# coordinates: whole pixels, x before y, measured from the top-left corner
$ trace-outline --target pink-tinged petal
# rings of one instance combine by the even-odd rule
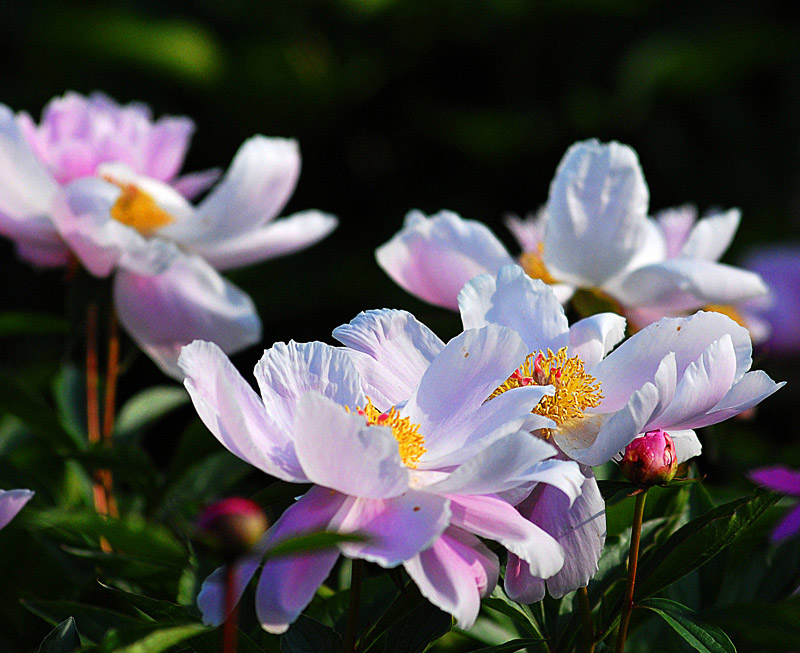
[[[677,463],[681,464],[692,458],[700,455],[702,451],[702,445],[694,431],[690,429],[684,430],[670,430],[669,434],[672,439],[674,444]]]
[[[549,578],[560,570],[564,562],[564,554],[561,547],[552,536],[520,515],[514,507],[498,498],[491,496],[451,496],[451,524],[479,536],[497,541],[509,551],[527,562],[532,574],[544,578]]]
[[[310,480],[317,484],[352,496],[376,499],[395,497],[408,490],[408,472],[401,460],[398,445],[389,427],[368,426],[363,416],[347,412],[344,407],[319,394],[311,392],[303,396],[298,403],[293,436],[296,454],[301,466]]]
[[[775,465],[777,466],[764,467],[752,470],[746,473],[750,480],[757,484],[767,488],[773,491],[796,496],[800,496],[800,471],[793,470],[783,465]]]
[[[730,245],[739,226],[742,212],[738,209],[731,209],[727,211],[707,216],[697,222],[689,235],[688,239],[681,251],[681,256],[688,258],[716,261],[723,255]]]
[[[718,423],[745,411],[759,403],[784,386],[785,382],[775,383],[764,371],[758,370],[746,374],[742,380],[736,383],[725,397],[704,416],[692,420],[693,429]]]
[[[256,589],[256,610],[259,621],[264,629],[272,633],[284,633],[311,600],[332,569],[339,555],[338,549],[267,559]],[[314,487],[295,504],[286,510],[269,532],[267,547],[293,536],[327,529],[331,519],[341,507],[345,496],[320,487]]]
[[[510,490],[525,483],[546,480],[559,486],[573,499],[577,496],[583,480],[575,463],[556,460],[546,460],[558,453],[554,446],[524,432],[519,432],[503,438],[482,449],[474,456],[468,459],[443,480],[426,486],[426,491],[441,494],[493,494]]]
[[[29,145],[9,108],[0,104],[0,211],[10,219],[23,220],[48,214],[53,197],[58,189],[58,185]]]
[[[565,344],[564,339],[569,327],[563,308],[549,287],[541,281],[530,278],[521,267],[515,265],[501,268],[496,276],[487,274],[479,276],[469,281],[460,292],[458,300],[464,329],[478,328],[490,324],[496,324],[510,328],[518,333],[530,352],[552,348],[556,350]]]
[[[211,243],[199,243],[191,245],[191,249],[203,257],[214,267],[220,270],[236,268],[296,252],[311,246],[329,235],[337,227],[338,219],[331,215],[314,210],[301,212],[229,238]]]
[[[665,318],[647,327],[630,338],[605,358],[592,370],[592,374],[601,382],[604,396],[603,406],[611,406],[613,410],[627,402],[627,398],[646,382],[652,380],[661,361],[671,352],[675,352],[678,377],[682,376],[687,367],[701,356],[704,350],[713,342],[727,334],[731,336],[737,360],[735,379],[740,379],[750,367],[752,348],[748,331],[720,313],[700,312],[689,318]]]
[[[173,244],[158,238],[145,238],[135,229],[111,218],[110,211],[121,193],[120,188],[104,180],[95,178],[85,178],[73,182],[57,195],[53,207],[53,218],[56,228],[86,269],[95,276],[106,277],[118,266],[139,274],[152,275],[162,274],[181,255]]]
[[[497,387],[509,377],[526,356],[527,350],[517,334],[503,327],[489,325],[480,329],[468,330],[451,340],[431,364],[423,376],[417,389],[402,410],[403,415],[419,426],[419,432],[424,435],[426,452],[420,462],[420,468],[427,469],[459,463],[474,454],[477,449],[500,437],[517,431],[534,407],[544,395],[553,393],[550,386],[529,386],[503,393],[490,401],[486,401]]]
[[[164,234],[188,246],[206,246],[211,243],[220,243],[255,229],[277,215],[293,192],[300,170],[300,156],[297,141],[285,139],[253,136],[241,146],[225,176],[198,206],[196,215],[193,220],[170,225],[163,230]]]
[[[685,205],[658,212],[655,219],[663,235],[666,249],[666,258],[674,258],[679,256],[697,218],[697,209],[691,205]]]
[[[221,168],[212,168],[205,170],[186,174],[179,177],[171,182],[172,187],[189,201],[194,200],[214,185],[220,178],[223,172]]]
[[[621,316],[611,313],[600,313],[578,321],[569,328],[569,356],[578,355],[585,365],[585,369],[590,371],[625,337],[626,320]]]
[[[776,543],[793,536],[800,532],[800,506],[797,506],[784,517],[776,526],[771,535],[771,540]]]
[[[70,261],[70,250],[58,236],[52,241],[41,241],[37,239],[16,239],[15,247],[17,256],[21,259],[37,267],[46,268],[62,267]],[[0,224],[0,234],[4,232],[2,224]],[[0,214],[0,223],[4,220]]]
[[[555,278],[578,286],[601,286],[624,268],[646,241],[646,223],[649,193],[637,156],[633,149],[615,142],[604,144],[591,140],[574,144],[563,157],[551,185],[547,206],[548,220],[544,243],[544,262]]]
[[[261,562],[260,556],[247,557],[234,563],[234,590],[235,600],[230,602],[226,600],[227,582],[227,567],[223,566],[218,568],[204,580],[197,598],[197,604],[202,616],[203,623],[215,627],[221,625],[227,617],[226,606],[234,607],[240,600],[247,586],[259,567]]]
[[[633,270],[652,263],[665,260],[667,256],[664,235],[655,220],[648,217],[645,222],[645,234],[642,245],[638,248],[634,255],[620,272],[604,284],[603,289],[614,297],[618,282]]]
[[[366,542],[341,543],[338,548],[346,557],[363,559],[387,567],[394,567],[432,545],[448,527],[450,516],[449,501],[443,497],[425,492],[411,490],[400,496],[387,499],[370,499],[358,497],[348,497],[330,523],[330,529],[340,533],[360,533],[368,538]]]
[[[362,312],[348,324],[335,328],[332,335],[351,351],[361,354],[352,356],[353,361],[367,387],[367,393],[377,405],[387,408],[404,401],[410,397],[431,363],[444,347],[444,343],[429,329],[408,312],[398,310],[383,309]]]
[[[225,353],[232,354],[260,341],[261,324],[252,301],[247,294],[223,278],[200,258],[181,256],[163,274],[150,276],[119,269],[114,279],[114,302],[121,323],[137,343],[161,368],[165,373],[178,379],[184,378],[177,366],[177,359],[182,347],[198,339],[216,342]]]
[[[514,263],[504,246],[490,230],[480,222],[462,219],[455,213],[443,211],[429,218],[416,210],[407,215],[402,231],[376,250],[376,258],[382,269],[399,285],[412,294],[430,303],[454,310],[458,308],[458,294],[466,282],[481,273],[494,273],[502,267]]]
[[[733,304],[766,295],[769,290],[759,275],[736,267],[707,260],[679,258],[656,263],[639,268],[624,277],[614,288],[614,294],[624,305],[637,306],[659,305],[676,310],[692,310],[708,304]]]
[[[282,428],[266,410],[258,396],[242,377],[224,353],[213,343],[196,341],[184,347],[177,362],[185,377],[184,384],[201,419],[221,444],[235,455],[268,474],[292,482],[307,482],[306,477],[297,459],[289,432]]]
[[[523,220],[515,215],[509,215],[505,218],[504,223],[517,241],[522,251],[537,251],[540,243],[543,241],[546,228],[547,214],[545,208],[541,207],[535,214],[529,214]]]
[[[708,346],[698,359],[687,367],[677,385],[674,395],[666,409],[646,426],[644,430],[664,429],[664,430],[692,428],[696,419],[704,415],[724,398],[732,387],[736,370],[736,357],[732,340],[728,333]]]
[[[0,490],[0,529],[6,526],[18,513],[33,496],[35,492],[25,489],[15,489],[11,490]]]
[[[152,126],[144,153],[145,164],[143,172],[149,176],[162,181],[170,181],[176,176],[183,164],[190,140],[195,128],[194,122],[186,117],[172,117],[166,116],[161,118]]]
[[[279,342],[265,352],[254,371],[267,412],[286,433],[293,433],[297,405],[301,397],[310,392],[315,392],[331,399],[340,406],[348,406],[353,410],[366,404],[366,398],[362,390],[359,376],[349,356],[342,350],[320,342],[300,343],[291,341],[287,344]]]
[[[546,581],[547,588],[551,596],[559,598],[580,587],[585,587],[597,571],[599,558],[604,544],[606,532],[605,505],[591,470],[587,470],[581,493],[571,506],[563,494],[548,486],[540,485],[533,492],[518,508],[522,515],[538,525],[557,540],[564,550],[565,561],[562,569]],[[545,581],[530,573],[529,565],[515,556],[509,555],[505,579],[505,589],[510,598],[521,603],[530,603],[543,599]]]
[[[468,629],[473,625],[479,613],[481,596],[486,596],[492,592],[496,584],[499,572],[499,563],[496,555],[477,539],[458,529],[450,528],[434,545],[404,563],[404,567],[423,595],[436,606],[454,616],[460,629]]]

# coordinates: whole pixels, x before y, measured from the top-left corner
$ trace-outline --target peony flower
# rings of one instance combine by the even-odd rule
[[[749,471],[748,476],[751,481],[770,490],[792,496],[800,496],[800,472],[789,469],[781,465],[760,468]],[[800,530],[800,505],[793,509],[780,521],[771,534],[772,541],[777,542],[796,535]]]
[[[4,528],[17,514],[34,495],[33,491],[25,489],[15,489],[11,490],[0,490],[0,529]]]
[[[551,459],[556,448],[519,430],[533,418],[536,428],[552,425],[551,420],[531,415],[531,408],[553,389],[542,385],[488,400],[494,389],[514,370],[526,347],[512,330],[492,325],[467,331],[445,344],[407,312],[374,311],[362,314],[334,333],[349,349],[337,348],[320,343],[280,343],[267,350],[254,371],[262,394],[260,400],[216,346],[198,341],[183,349],[180,359],[186,386],[203,421],[227,449],[268,474],[290,482],[314,484],[311,490],[285,511],[266,536],[262,550],[291,535],[319,530],[366,535],[368,541],[341,543],[337,549],[266,560],[256,591],[256,612],[264,629],[282,633],[297,618],[330,572],[340,553],[391,568],[402,564],[426,598],[455,617],[462,628],[468,628],[477,618],[481,598],[491,592],[498,578],[499,560],[478,538],[494,539],[525,561],[536,575],[548,578],[560,569],[564,556],[556,541],[496,495],[534,481],[552,484],[572,502],[583,479],[575,464]],[[224,620],[224,572],[218,569],[205,583],[197,600],[206,623],[219,624]],[[235,566],[239,596],[261,561],[256,554]]]
[[[716,262],[738,226],[738,212],[730,212],[723,218],[702,220],[691,233],[680,256],[668,258],[666,239],[654,220],[648,218],[649,192],[635,151],[616,142],[605,144],[592,140],[574,144],[563,157],[552,183],[546,208],[536,217],[526,220],[512,219],[507,223],[524,250],[518,261],[528,274],[549,284],[563,303],[579,288],[619,307],[622,313],[650,308],[667,314],[692,311],[709,304],[730,305],[767,293],[759,275]],[[495,273],[502,267],[514,262],[505,247],[486,226],[445,211],[428,218],[416,211],[408,214],[403,229],[375,252],[379,264],[395,282],[414,295],[434,304],[454,309],[461,286],[479,273]]]
[[[230,354],[260,340],[260,322],[250,297],[217,273],[302,249],[325,237],[336,225],[335,218],[313,210],[272,222],[293,191],[299,173],[300,159],[296,141],[255,135],[241,146],[224,178],[194,207],[183,195],[194,196],[216,180],[214,170],[176,179],[193,126],[187,118],[162,118],[154,123],[144,105],[120,106],[102,95],[84,97],[71,93],[48,104],[39,127],[25,114],[15,115],[0,104],[0,232],[13,240],[21,257],[38,266],[61,266],[73,254],[92,275],[104,277],[114,273],[114,299],[121,323],[145,352],[168,374],[181,378],[176,362],[181,347],[197,338],[213,340]]]
[[[543,398],[532,412],[555,421],[556,427],[535,432],[558,447],[563,456],[581,463],[586,478],[581,495],[571,507],[544,487],[537,488],[517,506],[520,512],[557,538],[564,548],[566,559],[562,570],[546,582],[550,593],[557,598],[585,584],[594,575],[605,535],[604,504],[590,468],[613,459],[637,436],[660,428],[673,438],[678,464],[700,453],[701,447],[693,429],[719,422],[750,408],[781,387],[760,371],[748,372],[751,364],[751,345],[748,331],[720,313],[700,312],[690,318],[665,318],[643,329],[611,352],[625,333],[625,318],[609,313],[597,314],[569,326],[562,307],[548,285],[530,278],[519,265],[502,268],[496,277],[482,274],[466,284],[458,299],[465,330],[494,324],[514,329],[525,343],[529,353],[498,391],[504,393],[539,384],[553,384],[556,393]],[[506,590],[513,599],[530,602],[542,599],[546,585],[542,579],[532,580],[526,565],[510,553],[506,576]]]

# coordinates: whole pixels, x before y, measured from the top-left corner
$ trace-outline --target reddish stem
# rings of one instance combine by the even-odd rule
[[[225,614],[227,615],[223,626],[223,653],[236,653],[237,648],[238,628],[238,603],[236,589],[236,577],[234,564],[231,562],[226,564],[225,585]]]
[[[105,446],[111,449],[115,418],[117,382],[119,371],[119,364],[120,346],[118,322],[115,312],[112,307],[109,317],[109,338],[105,390],[102,438]],[[110,471],[104,470],[107,476],[104,485],[106,491],[109,515],[116,518],[119,514],[116,500],[113,494],[113,478]]]

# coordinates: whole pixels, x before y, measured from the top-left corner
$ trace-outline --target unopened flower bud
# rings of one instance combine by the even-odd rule
[[[629,480],[638,485],[645,486],[659,485],[667,483],[673,479],[677,470],[677,461],[674,442],[668,433],[660,429],[648,432],[632,441],[627,447],[620,465],[621,471]]]
[[[232,497],[217,502],[207,507],[200,516],[197,523],[197,528],[205,544],[226,561],[232,561],[247,553],[255,546],[269,526],[267,518],[260,506],[254,502],[244,498]]]

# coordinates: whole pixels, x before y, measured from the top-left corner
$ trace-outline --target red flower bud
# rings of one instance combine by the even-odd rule
[[[668,433],[659,429],[648,432],[632,441],[627,447],[620,465],[621,471],[629,480],[638,485],[645,486],[659,485],[667,483],[674,478],[678,467],[674,442]]]
[[[254,502],[244,498],[232,497],[217,502],[207,507],[201,514],[197,523],[197,528],[205,544],[227,561],[232,561],[248,552],[255,546],[269,526],[267,518],[260,506]]]

